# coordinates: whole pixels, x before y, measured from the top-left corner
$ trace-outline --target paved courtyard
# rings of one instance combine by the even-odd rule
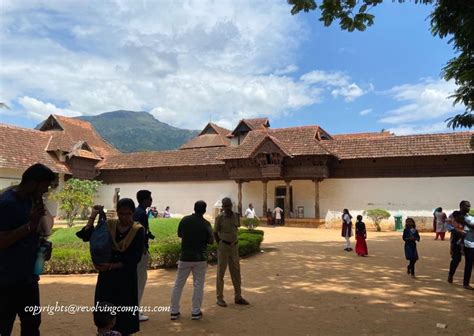
[[[270,228],[265,227],[265,239],[261,253],[241,261],[244,297],[251,302],[251,306],[237,306],[233,304],[232,288],[230,277],[226,276],[225,296],[229,306],[225,308],[215,306],[215,287],[216,265],[211,265],[208,270],[203,307],[204,316],[201,321],[190,321],[191,283],[189,279],[182,298],[181,319],[176,322],[169,321],[169,313],[151,313],[149,321],[142,323],[140,335],[173,335],[179,333],[198,335],[444,335],[474,335],[474,291],[466,291],[461,287],[464,259],[455,277],[455,283],[451,285],[446,282],[449,259],[449,241],[434,241],[432,233],[423,233],[419,247],[420,260],[416,265],[417,279],[407,276],[401,234],[397,232],[368,232],[369,257],[363,258],[343,250],[343,241],[338,230],[288,228],[284,227]],[[64,276],[43,276],[40,282],[42,305],[55,305],[57,300],[60,305],[92,305],[97,274]],[[57,313],[53,315],[43,314],[42,331],[43,335],[93,335],[95,330],[91,313]],[[176,270],[154,270],[150,272],[143,305],[156,306],[168,306]],[[438,328],[437,323],[445,324],[448,328]],[[17,320],[15,335],[19,333],[19,324]]]

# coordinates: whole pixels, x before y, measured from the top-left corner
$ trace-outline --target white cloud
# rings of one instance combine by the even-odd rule
[[[331,72],[315,70],[301,76],[300,80],[307,84],[320,85],[331,90],[331,93],[334,98],[342,97],[347,102],[351,102],[374,89],[373,85],[370,83],[367,90],[365,91],[358,85],[353,82],[351,84],[351,78],[346,74],[339,71]]]
[[[51,114],[57,114],[72,117],[80,116],[81,113],[67,109],[61,109],[50,103],[45,103],[39,100],[29,97],[25,96],[18,99],[19,104],[21,104],[30,118],[37,120],[43,120],[47,118]]]
[[[400,107],[387,112],[385,117],[380,120],[380,122],[395,124],[407,124],[415,122],[426,121],[431,120],[465,110],[462,105],[453,106],[452,98],[448,98],[457,87],[453,81],[447,82],[443,80],[426,79],[422,82],[417,84],[406,84],[394,87],[387,92],[394,100],[403,103]]]
[[[296,110],[320,102],[324,93],[333,91],[333,96],[350,101],[366,93],[343,72],[313,71],[297,79],[290,76],[298,70],[295,56],[300,42],[305,36],[305,24],[290,15],[287,3],[267,0],[257,2],[200,0],[180,2],[138,1],[11,1],[3,0],[0,15],[0,42],[2,46],[2,57],[0,61],[0,102],[15,103],[23,109],[16,109],[23,116],[38,119],[53,113],[70,115],[99,113],[119,109],[152,111],[160,120],[176,126],[196,129],[202,127],[213,114],[213,120],[221,120],[229,123],[244,118],[263,116],[276,117],[286,116]]]
[[[298,67],[296,65],[292,64],[289,65],[283,68],[279,69],[278,69],[273,73],[276,75],[284,75],[296,72],[298,69]]]
[[[305,74],[301,76],[301,80],[306,83],[311,84],[315,84],[319,83],[330,86],[345,86],[349,85],[350,77],[345,74],[346,73],[335,71],[337,72],[331,72],[316,70]]]
[[[357,84],[353,83],[345,87],[342,87],[332,90],[331,93],[335,98],[342,96],[346,102],[350,102],[361,96],[365,94],[363,90],[357,85]]]
[[[360,115],[363,116],[370,114],[373,110],[372,108],[367,108],[369,109],[365,109],[359,112]]]
[[[393,133],[397,135],[421,134],[423,133],[448,132],[449,130],[447,127],[445,122],[438,122],[430,125],[400,125],[396,127],[389,128],[388,130]]]

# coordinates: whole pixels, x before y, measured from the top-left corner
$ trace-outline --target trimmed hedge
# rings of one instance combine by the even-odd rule
[[[54,229],[54,233],[50,239],[53,243],[53,252],[51,260],[45,263],[45,274],[70,274],[93,273],[95,272],[90,256],[89,249],[89,244],[83,242],[74,235],[81,227],[73,227],[71,228],[62,228]],[[157,236],[156,240],[150,241],[150,269],[163,268],[171,268],[175,267],[179,259],[181,244],[180,240],[176,235],[179,219],[159,219],[151,222],[151,230]],[[242,257],[256,253],[260,251],[260,245],[263,240],[263,230],[254,230],[240,229],[238,233],[239,245],[239,255]],[[217,261],[217,244],[208,245],[208,261],[212,263]]]

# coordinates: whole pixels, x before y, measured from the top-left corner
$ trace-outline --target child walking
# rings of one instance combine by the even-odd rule
[[[415,277],[415,264],[418,259],[418,256],[416,242],[420,240],[420,236],[416,228],[415,221],[411,218],[407,218],[405,222],[405,228],[403,234],[403,239],[405,242],[405,247],[404,247],[406,259],[409,261],[409,265],[407,267],[407,274],[411,274],[412,277]]]
[[[362,222],[363,217],[360,215],[357,216],[356,229],[356,243],[355,252],[356,252],[358,256],[367,256],[368,254],[368,250],[366,242],[367,235],[366,232],[366,227],[364,222]]]
[[[346,242],[345,248],[344,250],[348,252],[353,250],[352,249],[350,241],[350,237],[353,235],[352,230],[352,217],[350,214],[348,209],[343,209],[342,220],[342,229],[341,236],[345,238]]]
[[[114,311],[115,306],[110,303],[102,301],[98,303],[97,308],[98,310],[93,313],[94,322],[97,328],[97,336],[119,336],[123,335],[119,332],[111,329],[115,326],[116,321],[116,317]]]

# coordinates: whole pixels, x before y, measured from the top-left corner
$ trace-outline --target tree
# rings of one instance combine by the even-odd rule
[[[445,120],[452,129],[464,127],[471,128],[474,124],[474,1],[467,0],[414,0],[415,3],[434,4],[434,9],[430,16],[431,31],[433,35],[442,38],[450,36],[448,43],[452,43],[457,56],[448,61],[442,70],[442,75],[445,80],[454,80],[458,87],[450,98],[454,98],[454,105],[461,103],[465,105],[466,111]],[[355,30],[363,31],[374,23],[374,15],[368,13],[370,9],[382,3],[382,0],[321,0],[319,7],[321,14],[319,20],[323,22],[325,26],[330,26],[334,20],[339,20],[340,29],[351,32]],[[288,0],[288,4],[292,5],[291,14],[295,15],[302,11],[307,12],[317,10],[318,6],[315,0]],[[398,0],[400,4],[407,0]]]
[[[67,180],[64,186],[61,190],[54,193],[51,197],[54,200],[60,202],[59,208],[64,211],[69,227],[73,225],[74,220],[82,210],[90,208],[94,203],[94,198],[97,192],[98,188],[102,183],[100,181],[86,180],[81,180],[73,178]]]
[[[370,209],[372,210],[368,210],[364,211],[364,215],[368,216],[373,221],[377,231],[380,232],[381,230],[380,224],[383,219],[387,219],[390,218],[391,214],[387,211],[383,209]]]

